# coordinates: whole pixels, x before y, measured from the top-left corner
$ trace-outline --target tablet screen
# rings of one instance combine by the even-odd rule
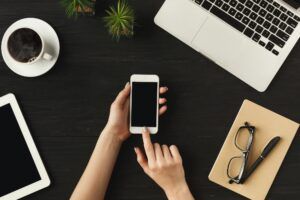
[[[41,180],[41,178],[31,155],[22,133],[10,104],[0,107],[0,197],[19,189]]]

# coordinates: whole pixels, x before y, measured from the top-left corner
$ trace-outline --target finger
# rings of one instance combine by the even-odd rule
[[[168,91],[168,87],[160,87],[160,94],[163,94],[167,92]]]
[[[157,142],[156,144],[155,142],[154,147],[156,159],[158,162],[163,162],[164,160],[163,154],[160,146]]]
[[[124,110],[123,110],[124,112],[124,116],[126,116],[125,120],[127,121],[124,123],[128,124],[129,118],[129,109],[130,101],[131,100],[127,99],[124,105]]]
[[[164,157],[167,161],[172,159],[172,157],[169,149],[167,145],[162,145],[161,149],[162,148],[163,155]]]
[[[130,100],[129,98],[128,98],[125,103],[124,106],[124,112],[128,113],[129,112]]]
[[[147,128],[145,128],[147,127],[143,128],[142,133],[143,140],[145,152],[146,152],[146,155],[148,159],[149,163],[153,163],[154,162],[156,158],[155,159],[155,154],[153,145],[151,141],[150,134]]]
[[[171,145],[169,149],[170,149],[171,154],[174,160],[179,161],[181,162],[182,160],[181,156],[178,149],[175,145]]]
[[[136,147],[135,146],[134,150],[137,156],[137,161],[141,167],[142,167],[144,171],[147,171],[148,170],[148,166],[147,159],[146,159],[144,154],[140,148]]]
[[[164,114],[167,110],[167,106],[165,105],[163,106],[159,109],[159,113],[160,115]]]
[[[167,100],[166,98],[159,98],[159,104],[164,104],[168,101]]]
[[[123,90],[119,92],[119,93],[115,100],[115,103],[120,106],[124,105],[124,104],[129,97],[130,91],[130,84],[127,82]]]

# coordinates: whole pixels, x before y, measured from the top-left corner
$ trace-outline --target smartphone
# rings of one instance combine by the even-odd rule
[[[145,75],[133,74],[130,79],[131,88],[130,99],[130,132],[134,134],[138,134],[142,133],[143,127],[148,127],[150,134],[156,134],[158,130],[158,115],[159,107],[158,103],[159,97],[159,77],[156,75]]]

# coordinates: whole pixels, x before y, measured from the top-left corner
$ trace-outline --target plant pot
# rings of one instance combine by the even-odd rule
[[[78,6],[76,9],[77,14],[78,13],[82,13],[82,14],[91,16],[95,15],[95,8],[96,0],[91,0],[95,3],[93,3],[92,7],[85,6],[82,10],[82,8]]]

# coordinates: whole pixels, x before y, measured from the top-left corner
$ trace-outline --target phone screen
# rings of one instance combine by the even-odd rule
[[[142,127],[146,126],[147,127],[156,127],[157,123],[157,95],[158,83],[156,82],[132,82],[132,92],[131,119],[131,126]]]

